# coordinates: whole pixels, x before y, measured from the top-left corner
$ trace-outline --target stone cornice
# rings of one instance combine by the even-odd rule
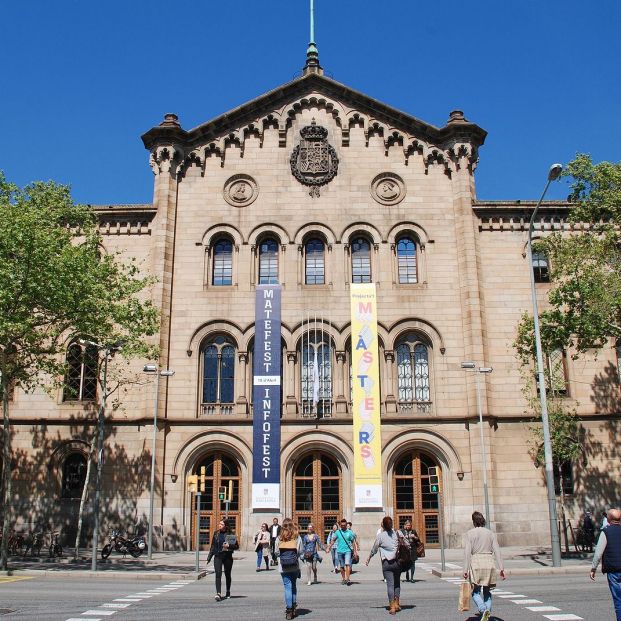
[[[473,202],[473,208],[479,219],[479,231],[527,231],[532,213],[539,201],[517,201],[477,201]],[[533,230],[541,232],[550,231],[574,231],[587,230],[590,225],[583,223],[575,223],[568,220],[572,204],[566,201],[543,201]]]
[[[167,121],[143,134],[142,139],[146,148],[151,151],[162,145],[182,145],[186,152],[211,141],[216,141],[239,128],[256,123],[258,119],[281,107],[293,99],[319,93],[347,103],[354,109],[368,113],[375,119],[429,144],[436,145],[448,151],[466,142],[476,149],[484,142],[487,132],[475,124],[467,121],[461,113],[453,113],[445,126],[441,128],[431,125],[323,75],[309,73],[279,87],[190,130],[183,130],[178,123]],[[286,130],[286,118],[273,119],[274,125],[282,132]],[[345,132],[350,128],[343,124],[346,119],[341,119],[341,126]]]
[[[157,211],[152,204],[120,204],[118,205],[90,205],[98,217],[99,223],[99,230],[102,235],[151,235],[151,223]]]

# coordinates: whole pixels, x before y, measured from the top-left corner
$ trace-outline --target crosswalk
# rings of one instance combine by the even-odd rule
[[[94,608],[82,612],[81,616],[68,618],[64,621],[103,621],[110,618],[117,613],[122,611],[145,600],[182,588],[188,584],[193,583],[195,580],[177,580],[163,586],[138,592],[122,597],[116,598],[109,602],[105,602]]]
[[[535,612],[542,613],[542,617],[550,621],[583,621],[583,617],[570,613],[566,613],[556,606],[548,605],[541,601],[524,594],[516,593],[502,589],[497,588],[492,591],[494,597],[511,603],[523,609]],[[434,569],[440,570],[440,563],[416,562],[416,568],[431,574]],[[445,577],[441,579],[448,583],[458,585],[466,581],[461,577]],[[460,569],[459,565],[446,563],[446,567],[450,569]]]

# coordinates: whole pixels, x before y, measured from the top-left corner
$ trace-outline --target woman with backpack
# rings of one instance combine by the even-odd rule
[[[290,518],[286,518],[283,522],[280,534],[275,543],[275,553],[278,559],[281,576],[283,583],[286,608],[285,615],[287,620],[294,619],[297,615],[297,579],[301,577],[299,559],[303,552],[303,543],[298,531],[298,527]]]
[[[257,572],[261,571],[262,560],[265,562],[265,570],[269,571],[270,540],[270,535],[267,523],[263,523],[260,530],[255,535],[254,541],[255,543],[255,550],[257,554],[257,565],[256,570]]]
[[[389,614],[394,615],[401,610],[400,601],[400,575],[411,563],[410,549],[409,542],[397,531],[393,530],[393,521],[391,517],[385,516],[382,521],[382,530],[377,536],[365,565],[369,564],[370,560],[379,549],[383,574],[386,581],[389,604]]]
[[[314,578],[313,583],[317,583],[317,562],[323,562],[318,552],[320,549],[324,551],[326,550],[317,534],[314,531],[314,525],[309,522],[307,529],[307,534],[302,538],[303,548],[303,559],[307,568],[307,585],[311,586],[311,570]]]

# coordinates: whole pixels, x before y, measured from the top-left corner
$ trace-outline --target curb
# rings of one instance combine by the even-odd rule
[[[181,580],[199,580],[206,576],[206,571],[194,572],[163,572],[159,571],[147,572],[143,572],[130,570],[112,571],[70,570],[59,569],[43,570],[10,570],[6,572],[0,572],[0,576],[26,576],[42,578],[49,578],[73,576],[82,579],[107,580],[117,580],[121,578],[134,581],[143,580],[164,581],[172,579]]]
[[[591,565],[571,565],[573,566],[559,567],[518,568],[508,569],[505,568],[505,572],[508,577],[513,576],[549,575],[583,574],[586,576],[590,570]],[[443,571],[433,568],[432,575],[442,578],[451,577],[463,577],[463,570],[453,570]]]

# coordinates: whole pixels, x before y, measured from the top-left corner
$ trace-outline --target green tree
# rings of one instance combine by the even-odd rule
[[[3,406],[3,478],[4,512],[2,534],[1,567],[7,569],[7,547],[11,518],[11,474],[10,391],[17,386],[29,392],[37,386],[52,387],[61,382],[64,372],[67,341],[73,336],[85,336],[105,345],[123,340],[123,357],[152,356],[154,352],[145,338],[156,333],[158,322],[157,311],[142,293],[152,283],[151,279],[142,277],[135,262],[121,263],[117,256],[103,252],[95,214],[89,207],[74,204],[68,187],[50,182],[35,182],[21,189],[11,182],[0,172],[0,388]]]
[[[611,339],[621,339],[621,163],[602,162],[595,165],[589,155],[579,154],[567,167],[563,174],[571,180],[571,193],[569,199],[573,206],[569,214],[569,222],[574,227],[571,235],[556,233],[537,241],[536,248],[546,253],[549,259],[552,285],[548,294],[548,306],[540,314],[542,343],[545,351],[571,347],[577,356],[589,349],[602,347]],[[532,319],[525,317],[520,326],[517,344],[519,354],[530,356],[533,352]]]

